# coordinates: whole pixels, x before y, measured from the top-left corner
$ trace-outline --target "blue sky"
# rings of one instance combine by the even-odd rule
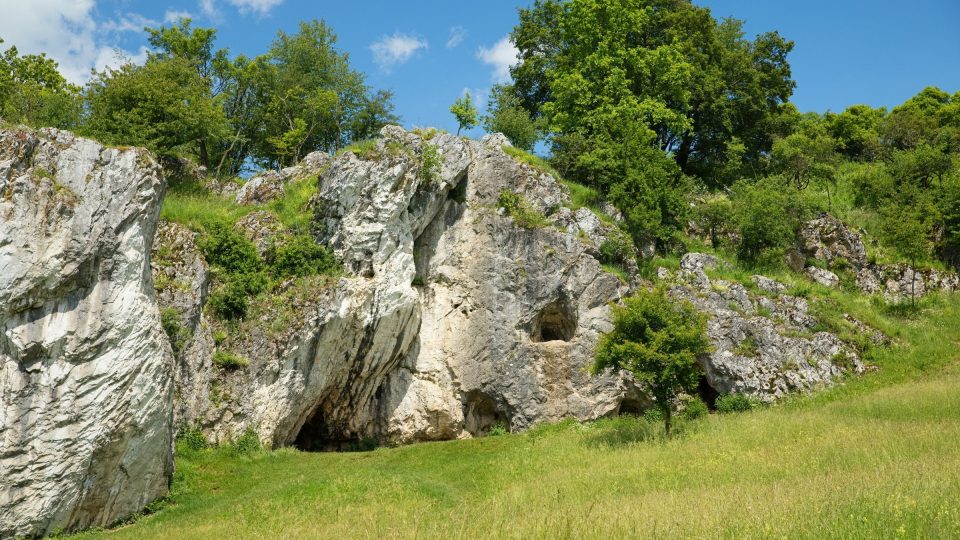
[[[264,52],[278,30],[294,32],[300,19],[324,18],[337,32],[341,49],[349,53],[354,66],[368,74],[369,85],[394,91],[396,108],[406,126],[434,125],[452,130],[456,128],[447,107],[464,89],[483,99],[491,85],[502,78],[513,54],[505,38],[517,19],[516,9],[528,1],[490,0],[483,2],[456,2],[448,0],[383,1],[227,0],[0,0],[0,38],[26,52],[49,51],[72,79],[83,82],[91,68],[116,63],[116,48],[135,60],[143,57],[145,38],[141,28],[188,15],[199,25],[218,27],[218,45],[250,56]],[[801,110],[838,111],[857,103],[891,107],[931,84],[952,92],[960,91],[960,0],[914,0],[909,3],[890,0],[782,0],[774,3],[755,0],[694,0],[698,4],[712,8],[715,16],[745,18],[748,35],[774,29],[797,42],[790,59],[798,86],[793,100]]]

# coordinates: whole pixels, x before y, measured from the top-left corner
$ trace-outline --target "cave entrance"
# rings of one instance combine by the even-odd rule
[[[328,424],[322,411],[318,408],[304,424],[295,438],[293,446],[302,451],[309,452],[348,452],[373,450],[377,445],[374,439],[361,439],[357,437],[347,437],[342,435],[343,430],[334,428]]]
[[[499,409],[494,400],[481,392],[475,391],[468,394],[464,407],[464,427],[473,436],[481,436],[487,434],[495,426],[500,425],[509,431],[510,425],[508,416]]]
[[[706,376],[702,374],[699,379],[697,391],[699,396],[702,400],[708,406],[709,410],[714,411],[716,408],[716,401],[720,393],[712,387],[709,383]]]
[[[540,311],[531,323],[531,339],[535,342],[562,341],[571,341],[576,333],[576,314],[565,297],[561,298],[549,304]]]
[[[635,399],[628,398],[624,398],[617,407],[617,416],[629,415],[630,416],[642,416],[645,408],[641,402]]]

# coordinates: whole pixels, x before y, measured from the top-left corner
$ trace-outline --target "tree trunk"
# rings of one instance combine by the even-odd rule
[[[911,307],[915,309],[915,293],[916,271],[916,267],[915,258],[911,260]]]
[[[668,438],[671,430],[671,426],[672,412],[669,406],[661,409],[664,415],[665,427],[665,433]]]
[[[205,168],[209,170],[209,158],[206,144],[204,139],[199,139],[199,158],[201,163]]]

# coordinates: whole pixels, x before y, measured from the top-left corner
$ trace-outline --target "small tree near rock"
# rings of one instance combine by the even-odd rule
[[[478,122],[478,113],[476,108],[472,101],[471,95],[468,91],[464,96],[457,99],[451,107],[450,111],[455,117],[458,123],[458,127],[457,136],[462,129],[470,129],[476,126]]]
[[[697,357],[710,351],[710,346],[706,332],[706,318],[687,302],[677,303],[668,297],[661,287],[651,291],[641,290],[634,296],[625,299],[623,306],[614,306],[614,329],[601,338],[592,370],[595,374],[609,368],[626,370],[632,373],[637,382],[648,386],[664,419],[666,434],[670,434],[673,405],[679,394],[693,392],[697,385],[701,371],[697,363]]]

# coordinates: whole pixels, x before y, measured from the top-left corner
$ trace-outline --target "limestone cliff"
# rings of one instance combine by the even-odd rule
[[[0,130],[0,537],[41,535],[55,530],[104,525],[138,510],[165,493],[173,466],[171,416],[173,366],[169,345],[161,329],[148,262],[164,186],[154,160],[142,150],[108,148],[61,131]]]

